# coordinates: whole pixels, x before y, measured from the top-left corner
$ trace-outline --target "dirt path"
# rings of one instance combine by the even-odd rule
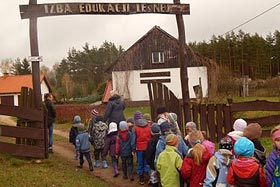
[[[111,184],[110,186],[119,187],[139,187],[148,186],[147,184],[143,185],[138,184],[138,177],[136,173],[134,175],[135,181],[125,180],[122,177],[122,171],[120,171],[120,175],[116,178],[113,177],[113,170],[109,163],[108,162],[109,166],[106,170],[101,167],[98,168],[94,168],[94,170],[91,174]],[[74,160],[74,146],[69,143],[59,142],[61,141],[55,141],[54,144],[54,152],[57,153],[72,163],[75,168],[78,164],[78,160]],[[67,133],[63,131],[54,129],[54,134],[67,138],[68,138],[68,133]],[[85,170],[89,170],[88,167],[86,160],[85,163]]]

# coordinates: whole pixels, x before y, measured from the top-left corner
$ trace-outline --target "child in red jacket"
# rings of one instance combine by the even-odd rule
[[[204,180],[206,176],[206,170],[208,162],[212,155],[207,147],[202,144],[203,138],[204,140],[203,135],[201,131],[193,131],[189,136],[189,138],[192,143],[190,143],[194,146],[188,151],[188,155],[184,158],[183,163],[181,169],[181,174],[184,179],[188,181],[188,187],[202,187],[203,185]]]
[[[243,137],[236,141],[234,145],[234,151],[237,156],[237,159],[233,161],[231,166],[230,167],[228,172],[227,179],[229,183],[230,184],[236,187],[250,186],[255,187],[266,187],[266,181],[263,169],[256,161],[252,156],[253,156],[254,152],[254,145],[252,141],[245,137]]]

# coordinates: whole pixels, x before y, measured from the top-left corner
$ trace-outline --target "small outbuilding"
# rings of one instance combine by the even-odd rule
[[[32,78],[32,74],[26,75],[18,75],[14,76],[6,73],[4,75],[0,77],[0,104],[18,106],[19,104],[21,89],[23,87],[33,88]],[[49,83],[44,75],[40,75],[41,90],[42,96],[42,100],[45,93],[49,93],[51,92],[51,88]]]

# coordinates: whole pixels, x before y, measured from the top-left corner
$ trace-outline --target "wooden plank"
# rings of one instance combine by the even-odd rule
[[[26,5],[20,5],[19,7],[20,9],[21,19],[25,19],[33,17],[57,16],[62,15],[79,15],[77,14],[84,15],[92,14],[111,15],[121,15],[136,14],[149,13],[172,14],[190,14],[190,4],[181,4],[157,3],[89,3],[81,2],[79,3],[54,3]]]
[[[262,126],[274,126],[278,124],[280,124],[280,115],[270,115],[272,116],[268,116],[253,118],[243,118],[248,124],[251,123],[258,123]]]
[[[2,115],[13,116],[17,117],[31,121],[37,121],[42,122],[43,120],[43,111],[41,110],[31,109],[24,107],[15,106],[5,105],[0,105],[0,114]]]
[[[216,135],[217,129],[215,122],[215,105],[213,104],[209,104],[207,107],[208,111],[207,116],[208,126],[208,130],[211,140],[215,142],[217,141],[217,139]]]
[[[158,96],[157,101],[158,99],[158,104],[161,106],[165,106],[163,95],[163,85],[159,83],[157,83],[158,91],[157,89],[158,93]]]
[[[171,100],[170,94],[170,90],[164,85],[162,83],[163,88],[164,104],[165,106],[169,106],[167,107],[169,111],[172,111],[171,106],[172,108],[173,102],[175,100]]]
[[[205,105],[200,105],[200,130],[205,131],[207,131],[207,106]]]
[[[140,78],[153,77],[166,77],[166,76],[170,77],[170,71],[166,71],[168,72],[152,72],[144,73],[140,73]]]
[[[152,87],[151,83],[148,83],[147,86],[148,87],[149,99],[151,112],[151,116],[153,121],[156,121],[157,117],[156,114],[156,110],[154,104],[154,99],[152,91]]]
[[[232,103],[231,106],[231,110],[232,112],[247,111],[280,111],[280,107],[279,102],[272,102],[261,100],[258,100],[254,101],[248,102]]]
[[[216,112],[216,116],[217,130],[217,140],[219,141],[221,138],[225,136],[224,132],[223,117],[223,105],[221,104],[217,104],[216,107],[217,108]]]
[[[192,121],[196,123],[197,125],[198,123],[198,118],[199,110],[199,106],[197,105],[193,105],[192,108]]]
[[[34,146],[30,146],[17,144],[13,144],[2,142],[0,142],[0,151],[1,153],[5,153],[10,154],[16,156],[30,157],[35,158],[45,158],[45,152],[44,148],[42,148]]]
[[[154,99],[154,106],[153,106],[155,110],[156,111],[159,106],[158,99],[157,100],[158,96],[158,92],[157,87],[158,86],[156,82],[152,82],[153,97]]]
[[[26,138],[42,140],[44,139],[44,133],[43,129],[32,128],[28,127],[16,127],[12,126],[0,125],[0,136],[12,137],[21,138]]]
[[[231,109],[230,106],[224,105],[223,106],[224,120],[225,134],[229,133],[232,129],[232,127],[233,123],[231,114],[230,109]]]
[[[170,83],[171,81],[171,79],[146,79],[144,80],[140,80],[141,85],[142,84],[145,84],[150,83],[154,81],[161,83]]]

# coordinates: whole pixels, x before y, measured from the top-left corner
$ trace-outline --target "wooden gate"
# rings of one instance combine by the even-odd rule
[[[178,118],[177,121],[179,126],[182,131],[183,127],[183,117],[182,112],[183,114],[183,109],[180,100],[174,95],[172,91],[169,90],[166,86],[159,82],[153,81],[149,83],[148,82],[148,87],[150,102],[151,110],[151,114],[153,121],[157,121],[157,108],[161,106],[165,106],[168,111],[176,113]]]
[[[6,125],[0,124],[0,152],[18,156],[38,158],[48,158],[48,148],[46,119],[42,110],[34,109],[33,105],[32,90],[27,88],[22,88],[22,92],[20,98],[20,106],[0,105],[0,115],[12,116],[16,118],[16,125],[12,124],[8,124]]]

